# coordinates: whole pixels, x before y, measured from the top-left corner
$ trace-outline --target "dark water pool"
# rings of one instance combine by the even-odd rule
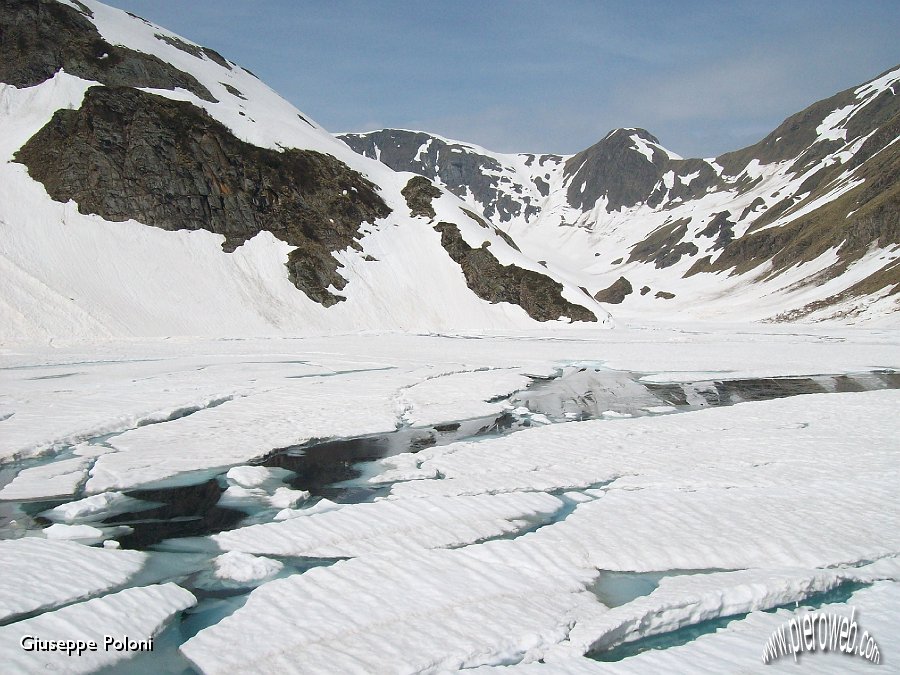
[[[540,423],[554,423],[601,418],[612,412],[619,415],[637,416],[690,410],[813,393],[860,391],[900,387],[900,374],[890,370],[846,375],[705,380],[681,383],[644,383],[641,373],[605,370],[601,368],[571,367],[550,378],[535,378],[528,387],[507,398],[510,410],[494,417],[453,421],[420,428],[403,427],[391,432],[343,439],[317,439],[304,444],[277,449],[255,463],[265,467],[286,469],[294,473],[286,485],[309,492],[313,500],[323,498],[340,503],[366,502],[389,493],[390,485],[370,485],[363,480],[380,458],[453,442],[510,434]],[[128,526],[132,532],[115,538],[125,548],[146,549],[167,539],[202,536],[237,527],[252,514],[248,511],[218,505],[221,497],[228,485],[223,472],[213,477],[207,472],[195,484],[128,491],[127,495],[142,501],[146,508],[112,515],[100,521],[100,526]],[[16,536],[8,526],[15,512],[27,514],[30,528],[51,524],[38,514],[72,499],[36,502],[0,502],[0,514],[6,522],[6,536]],[[2,471],[14,473],[15,468],[7,466]]]

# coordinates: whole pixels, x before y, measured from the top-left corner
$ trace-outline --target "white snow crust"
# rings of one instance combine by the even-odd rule
[[[685,324],[621,326],[615,330],[413,335],[396,333],[261,340],[169,340],[6,348],[2,426],[15,431],[4,450],[32,448],[29,470],[54,465],[54,447],[70,447],[90,461],[88,478],[139,486],[185,482],[219,473],[227,490],[220,504],[243,504],[252,515],[240,526],[183,546],[203,559],[175,567],[200,571],[194,583],[213,592],[251,592],[247,603],[182,645],[182,654],[205,672],[326,672],[435,670],[546,661],[545,668],[596,667],[581,655],[596,647],[658,635],[729,613],[756,615],[849,581],[878,585],[897,576],[897,495],[892,479],[897,460],[897,390],[817,394],[703,410],[541,425],[505,436],[452,443],[383,458],[358,480],[384,486],[388,496],[369,503],[297,502],[287,493],[284,509],[276,501],[291,473],[246,464],[249,458],[313,438],[350,436],[505,412],[527,414],[502,398],[529,379],[582,368],[618,369],[655,383],[898,369],[897,335],[888,329]],[[147,555],[31,537],[0,543],[9,617],[44,611],[142,581]],[[81,493],[55,511],[62,524],[95,527],[101,514],[118,507],[116,492]],[[604,603],[603,584],[617,583],[615,574],[657,574],[658,589],[617,605]],[[608,381],[625,399],[640,388],[622,372]],[[84,400],[101,382],[106,403],[90,412]],[[339,559],[331,565],[297,569],[291,561]],[[156,422],[138,426],[133,411],[151,409]],[[60,421],[45,424],[38,412],[51,404]],[[637,396],[640,409],[666,407]],[[193,400],[193,413],[179,416],[173,412]]]
[[[147,554],[133,551],[109,551],[68,542],[50,541],[37,538],[0,540],[0,621],[22,614],[51,608],[89,597],[122,585],[143,568]]]
[[[146,640],[157,635],[176,614],[194,605],[196,601],[191,593],[172,583],[160,585],[131,588],[109,595],[73,605],[10,625],[0,627],[0,659],[6,672],[18,672],[29,673],[51,671],[70,673],[90,673],[110,666],[127,667],[127,662],[137,653],[105,648],[103,640],[107,636],[120,640],[126,636],[134,640]],[[44,640],[71,640],[97,643],[98,650],[71,655],[58,651],[25,651],[19,642],[25,634]]]

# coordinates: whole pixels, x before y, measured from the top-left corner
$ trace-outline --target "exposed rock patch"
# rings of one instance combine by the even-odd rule
[[[45,81],[62,68],[69,74],[111,85],[168,89],[183,88],[208,101],[217,102],[211,93],[191,75],[182,71],[154,56],[107,43],[87,16],[73,7],[50,0],[5,0],[0,6],[0,81],[19,87],[30,87]]]
[[[656,269],[662,269],[674,265],[685,255],[696,255],[699,251],[698,247],[691,242],[683,241],[687,231],[687,226],[690,222],[690,218],[676,220],[671,224],[662,226],[653,232],[646,238],[634,246],[629,257],[628,262],[640,261],[645,262],[653,262]]]
[[[469,210],[464,208],[463,212],[485,229],[489,229],[499,236],[512,248],[517,251],[520,251],[519,247],[509,234],[497,227],[489,224],[481,217]],[[546,266],[546,262],[542,264]]]
[[[631,283],[622,275],[618,280],[608,287],[598,292],[593,296],[598,302],[610,304],[619,304],[623,302],[626,296],[632,293],[633,289]]]
[[[569,182],[567,198],[569,204],[583,210],[590,209],[602,196],[608,200],[607,210],[612,211],[632,206],[646,199],[660,179],[665,168],[662,153],[658,153],[652,161],[634,147],[633,134],[653,143],[658,143],[657,139],[644,130],[616,129],[596,144],[569,159],[565,166],[565,174]]]
[[[159,34],[155,34],[156,38],[169,44],[197,58],[201,59],[205,56],[211,60],[230,70],[232,69],[231,64],[217,52],[209,48],[195,45],[186,42],[176,37]]]
[[[721,179],[708,162],[701,159],[692,159],[674,160],[670,159],[667,163],[668,168],[673,171],[678,180],[674,180],[673,188],[663,193],[667,203],[666,208],[670,208],[675,205],[677,199],[686,201],[701,197],[705,194],[710,187],[720,188],[723,184]],[[654,208],[662,204],[662,200],[658,203],[651,196],[647,203]],[[687,175],[693,175],[692,181],[682,180]]]
[[[586,308],[569,302],[562,297],[562,284],[540,273],[510,265],[504,266],[492,255],[487,247],[473,248],[466,243],[456,224],[441,221],[434,228],[441,233],[441,244],[455,262],[460,265],[469,287],[479,297],[492,303],[505,302],[520,305],[534,320],[547,321],[567,317],[575,321],[596,321],[594,314]]]
[[[713,250],[719,250],[723,248],[734,239],[734,228],[735,224],[728,219],[730,215],[730,211],[724,211],[716,214],[714,217],[699,234],[705,237],[716,237],[715,241],[713,245]]]
[[[287,265],[292,283],[314,300],[328,307],[344,298],[328,291],[329,285],[341,290],[346,284],[331,252],[359,246],[356,242],[360,225],[391,213],[370,182],[333,157],[308,150],[271,151],[240,141],[223,125],[190,103],[175,101],[127,87],[91,87],[79,110],[60,110],[15,156],[58,202],[74,200],[82,213],[95,213],[110,221],[135,220],[167,230],[202,229],[226,236],[223,248],[229,252],[265,229],[297,249],[290,253]]]
[[[238,89],[231,85],[226,83],[221,83],[226,90],[227,91],[234,96],[243,100],[248,100]]]
[[[765,201],[760,197],[758,197],[753,200],[753,202],[743,210],[739,219],[742,220],[747,217],[751,213],[755,213],[759,209],[765,209]]]
[[[441,190],[437,187],[428,179],[422,176],[417,176],[410,179],[406,186],[401,190],[401,194],[405,199],[410,210],[412,216],[423,216],[431,219],[435,218],[436,214],[431,202],[442,195]]]
[[[88,7],[78,0],[71,0],[72,3],[78,8],[81,13],[90,18],[93,18],[93,12]]]

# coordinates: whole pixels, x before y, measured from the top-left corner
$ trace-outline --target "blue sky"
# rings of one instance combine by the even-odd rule
[[[422,129],[499,150],[574,153],[601,139],[612,127],[644,126],[668,148],[685,156],[713,156],[758,141],[785,117],[822,98],[869,79],[900,62],[900,0],[707,2],[481,0],[431,1],[174,0],[106,0],[220,52],[253,72],[330,131],[362,131],[385,127]]]

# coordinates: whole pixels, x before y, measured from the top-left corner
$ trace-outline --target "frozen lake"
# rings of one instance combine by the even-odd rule
[[[897,498],[890,479],[897,467],[898,339],[896,331],[748,326],[691,327],[638,326],[607,331],[540,332],[511,335],[356,335],[288,340],[175,341],[4,348],[2,366],[0,508],[0,654],[26,672],[59,662],[131,672],[218,672],[250,670],[418,672],[480,666],[585,673],[701,662],[757,669],[770,621],[795,605],[867,607],[866,625],[888,651],[898,562]],[[66,631],[86,612],[103,618],[82,633],[130,630],[156,639],[153,653],[100,652],[89,659],[23,652],[18,642],[23,630]],[[127,623],[133,601],[157,608],[139,625]]]

